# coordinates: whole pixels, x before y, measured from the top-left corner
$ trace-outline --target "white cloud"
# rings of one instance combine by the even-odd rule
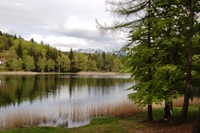
[[[52,46],[59,49],[59,48],[64,47],[72,48],[73,46],[76,50],[78,48],[87,46],[87,42],[82,39],[77,38],[73,37],[69,37],[63,36],[62,37],[48,36],[44,37],[38,34],[34,34],[32,35],[27,39],[30,40],[32,38],[34,38],[34,42],[35,41],[39,43],[42,41],[48,44],[52,44],[50,45]]]
[[[85,1],[75,0],[71,1],[67,0],[13,0],[0,0],[0,10],[1,8],[0,17],[0,30],[7,33],[19,35],[28,40],[31,38],[38,42],[42,41],[52,46],[62,50],[65,49],[70,49],[71,47],[75,49],[80,48],[100,48],[106,50],[112,50],[110,46],[117,50],[122,46],[120,38],[121,37],[109,35],[101,36],[96,28],[95,21],[96,17],[102,23],[110,21],[109,13],[104,12],[106,8],[103,0],[83,0]]]
[[[97,30],[95,26],[95,23],[94,22],[90,23],[92,22],[87,22],[81,21],[78,17],[74,16],[70,16],[65,22],[64,27],[65,28],[68,30]]]
[[[80,48],[86,48],[101,49],[107,51],[116,51],[120,49],[120,47],[122,47],[124,42],[122,40],[115,37],[104,39],[101,41],[99,41],[88,39],[74,37],[64,36],[55,37],[57,36],[42,36],[38,34],[33,34],[27,38],[27,40],[31,40],[31,38],[35,39],[33,40],[39,43],[42,41],[46,44],[48,44],[60,50],[65,51],[69,51],[72,47],[75,51],[76,50]],[[99,40],[101,39],[96,39]]]

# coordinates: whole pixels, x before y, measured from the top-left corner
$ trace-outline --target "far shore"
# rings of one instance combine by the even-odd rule
[[[111,72],[92,72],[82,71],[75,74],[82,75],[107,75],[112,76],[113,74],[113,76],[121,74],[127,74],[125,73]]]
[[[3,71],[5,72],[0,72],[0,75],[32,75],[47,74],[70,74],[85,75],[104,75],[113,76],[121,74],[127,74],[125,73],[111,72],[90,72],[84,71],[76,73],[64,73],[50,72],[49,73],[47,72],[41,73],[43,72],[34,72],[20,71]]]
[[[36,72],[32,72],[20,71],[19,71],[7,71],[3,72],[0,72],[0,75],[36,75],[40,73]]]

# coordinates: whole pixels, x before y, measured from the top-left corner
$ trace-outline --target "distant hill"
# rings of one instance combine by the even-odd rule
[[[16,35],[10,35],[6,33],[2,33],[0,30],[0,64],[1,70],[11,71],[46,72],[69,72],[90,71],[94,71],[99,72],[97,71],[110,72],[119,72],[124,66],[124,59],[111,52],[106,52],[100,49],[91,49],[93,48],[73,50],[71,47],[70,52],[63,52],[54,48],[49,45],[42,42],[40,43],[35,42],[33,38],[30,40],[24,40],[21,36],[17,37]]]

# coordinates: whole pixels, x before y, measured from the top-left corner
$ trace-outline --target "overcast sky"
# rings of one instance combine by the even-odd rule
[[[108,35],[102,36],[96,28],[95,19],[97,19],[102,25],[106,22],[111,22],[112,18],[110,13],[105,11],[106,9],[105,0],[0,0],[0,31],[19,36],[20,34],[24,39],[29,40],[32,38],[38,42],[44,41],[43,42],[63,51],[67,51],[71,48],[75,49],[84,48],[89,48],[100,49],[108,51],[117,50],[122,47],[124,43],[119,34],[115,35]]]

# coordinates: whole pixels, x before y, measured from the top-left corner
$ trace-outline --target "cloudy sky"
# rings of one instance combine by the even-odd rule
[[[23,37],[24,39],[29,40],[32,38],[38,42],[44,41],[43,42],[63,51],[67,51],[71,48],[75,49],[84,48],[90,48],[106,50],[106,51],[119,50],[119,48],[123,46],[123,41],[120,34],[114,35],[108,35],[102,36],[96,28],[95,19],[97,19],[101,24],[108,23],[113,19],[111,14],[108,12],[106,10],[105,0],[0,0],[0,30],[7,33]]]

